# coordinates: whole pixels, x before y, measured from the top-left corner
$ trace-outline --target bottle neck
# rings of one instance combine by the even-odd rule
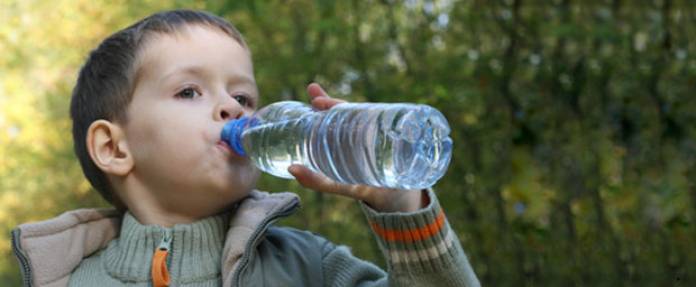
[[[241,118],[228,122],[223,128],[221,135],[222,140],[226,142],[237,155],[243,156],[247,155],[242,143],[242,134],[249,122],[249,117],[241,117]]]

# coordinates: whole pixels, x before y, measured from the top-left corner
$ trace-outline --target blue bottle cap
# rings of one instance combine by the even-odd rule
[[[242,142],[242,138],[241,136],[249,120],[249,117],[241,117],[241,118],[228,122],[223,128],[221,134],[221,139],[227,143],[232,149],[235,153],[241,156],[245,156],[247,155],[243,147]]]

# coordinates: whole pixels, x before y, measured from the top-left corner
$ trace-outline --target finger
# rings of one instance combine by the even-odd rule
[[[356,185],[351,185],[341,184],[334,181],[320,173],[317,173],[312,171],[306,167],[301,165],[292,165],[287,169],[303,187],[320,192],[336,194],[349,197],[360,200],[364,199],[364,192],[361,192],[360,187]]]
[[[337,104],[341,103],[345,103],[347,101],[332,98],[328,97],[317,97],[319,98],[314,98],[311,102],[312,105],[315,109],[320,110],[325,110],[329,109]]]
[[[310,83],[307,88],[307,91],[311,98],[312,99],[319,97],[328,97],[328,93],[326,93],[324,89],[317,83]]]
[[[335,194],[351,198],[362,201],[366,203],[377,210],[389,212],[402,211],[415,211],[427,205],[429,200],[425,192],[414,190],[402,190],[372,187],[365,185],[354,185],[337,183],[320,173],[317,173],[302,165],[294,164],[287,169],[303,187],[319,192]]]
[[[323,175],[312,171],[306,167],[301,165],[294,164],[289,167],[288,170],[303,187],[323,192],[337,193],[341,193],[341,189],[338,183],[335,182]]]
[[[389,200],[385,202],[386,198],[393,198],[382,196],[388,193],[398,192],[398,190],[381,188],[376,188],[364,185],[351,185],[338,183],[320,173],[314,172],[302,165],[294,164],[287,169],[303,187],[314,190],[319,192],[335,194],[348,197],[355,199],[373,203],[376,206],[387,206],[395,204]]]
[[[337,104],[342,103],[346,101],[330,97],[320,85],[316,83],[312,83],[307,87],[307,91],[310,96],[312,106],[318,110],[325,110],[330,108]]]

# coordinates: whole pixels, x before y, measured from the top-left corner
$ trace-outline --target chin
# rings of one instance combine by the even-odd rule
[[[236,201],[247,196],[253,189],[253,186],[247,187],[245,188],[238,185],[225,185],[225,186],[216,190],[216,194],[223,199],[227,201],[231,200]]]
[[[230,192],[229,190],[225,192],[221,191],[217,191],[214,193],[208,195],[215,199],[210,202],[215,206],[218,206],[213,209],[220,210],[224,210],[242,199],[247,196],[248,192],[244,192],[240,191]]]

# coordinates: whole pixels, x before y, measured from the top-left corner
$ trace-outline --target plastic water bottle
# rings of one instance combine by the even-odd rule
[[[401,189],[420,189],[430,187],[445,174],[451,158],[452,141],[449,137],[450,128],[445,118],[438,110],[426,105],[398,103],[394,104],[374,103],[340,103],[325,111],[316,111],[306,104],[294,101],[285,101],[271,104],[259,110],[251,116],[230,121],[223,129],[222,138],[238,155],[247,156],[263,171],[282,178],[294,178],[286,169],[292,164],[301,164],[338,182]]]

